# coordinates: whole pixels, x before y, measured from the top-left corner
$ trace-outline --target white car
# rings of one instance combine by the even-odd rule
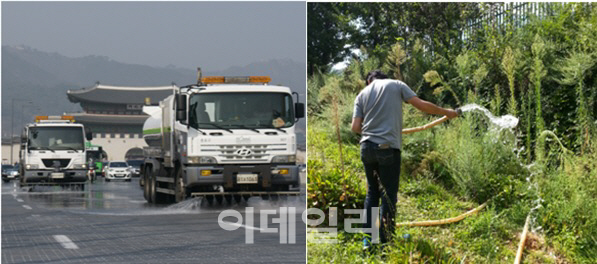
[[[2,179],[4,182],[8,182],[12,179],[15,179],[19,177],[19,170],[18,166],[8,165],[2,165]]]
[[[131,181],[132,174],[129,165],[124,161],[110,161],[105,167],[105,181],[108,182],[112,180],[120,180]]]

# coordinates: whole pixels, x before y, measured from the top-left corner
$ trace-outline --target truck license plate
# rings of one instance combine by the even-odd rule
[[[54,179],[60,179],[64,178],[64,173],[51,173],[51,178]]]
[[[257,184],[258,182],[258,174],[237,174],[237,183],[240,184]]]

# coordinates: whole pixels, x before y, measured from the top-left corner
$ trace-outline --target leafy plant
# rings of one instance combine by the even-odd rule
[[[501,64],[506,75],[508,79],[508,83],[510,90],[510,100],[508,104],[508,113],[513,114],[511,115],[517,116],[517,102],[515,94],[515,80],[514,73],[516,66],[516,59],[513,51],[511,47],[506,47]]]

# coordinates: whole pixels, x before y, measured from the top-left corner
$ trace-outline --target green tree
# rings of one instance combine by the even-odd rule
[[[348,50],[345,46],[347,40],[346,35],[346,28],[347,22],[341,12],[337,4],[329,3],[308,3],[308,18],[307,27],[308,41],[307,39],[308,74],[313,75],[316,71],[327,72],[331,64],[342,61]]]
[[[356,48],[362,46],[366,47],[373,55],[380,55],[389,50],[398,38],[402,38],[404,42],[402,47],[407,49],[414,45],[416,39],[426,40],[428,52],[445,57],[449,54],[460,51],[462,44],[461,31],[468,20],[481,16],[481,6],[476,3],[343,3],[342,5],[351,24],[349,45]]]

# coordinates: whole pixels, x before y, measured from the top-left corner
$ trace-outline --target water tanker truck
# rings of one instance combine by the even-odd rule
[[[298,102],[298,94],[293,92],[287,87],[267,84],[272,80],[266,76],[232,77],[201,77],[200,70],[197,84],[179,87],[173,84],[172,94],[155,105],[144,106],[142,110],[150,116],[143,125],[143,134],[148,147],[144,147],[144,162],[141,169],[144,185],[144,196],[149,203],[179,202],[189,197],[204,197],[210,204],[215,200],[220,203],[225,199],[230,203],[233,199],[237,201],[253,196],[298,195],[300,186],[299,169],[295,162],[297,148],[295,128],[298,119],[304,117],[304,104]]]
[[[85,130],[83,124],[75,123],[74,117],[70,116],[36,116],[35,122],[25,126],[21,135],[20,166],[21,174],[20,187],[28,187],[38,185],[65,185],[77,186],[83,189],[85,183],[88,179],[87,174],[85,139],[91,140],[92,135],[90,131]]]

